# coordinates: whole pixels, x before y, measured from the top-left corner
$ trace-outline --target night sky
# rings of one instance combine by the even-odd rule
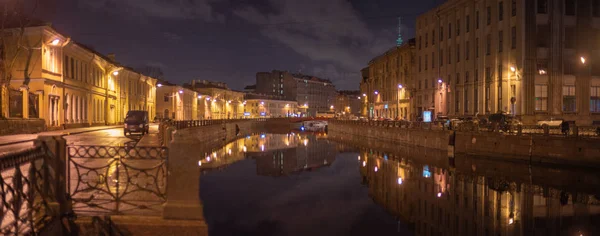
[[[245,85],[254,84],[256,72],[277,69],[303,73],[331,79],[339,89],[358,89],[361,68],[365,67],[370,59],[395,45],[399,15],[403,18],[403,35],[405,40],[414,36],[414,20],[417,15],[443,2],[443,0],[424,0],[416,1],[394,0],[41,0],[44,4],[37,14],[45,20],[50,21],[57,30],[79,42],[90,46],[103,54],[114,53],[120,63],[136,68],[148,65],[161,67],[167,80],[178,84],[194,79],[202,79],[227,82],[232,89],[242,89]]]

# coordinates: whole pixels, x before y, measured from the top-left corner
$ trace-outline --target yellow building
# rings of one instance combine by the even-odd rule
[[[136,109],[151,110],[154,106],[154,79],[139,75],[137,79],[130,79],[131,85],[140,87],[139,93],[134,93],[132,98],[121,85],[125,82],[120,73],[127,70],[114,61],[114,57],[107,57],[84,45],[76,42],[58,32],[48,25],[39,25],[26,28],[20,43],[28,49],[16,51],[19,38],[18,29],[12,30],[6,30],[6,38],[4,59],[16,61],[8,74],[12,78],[7,89],[3,91],[3,103],[2,116],[10,118],[20,118],[24,119],[37,118],[44,119],[47,129],[53,129],[112,124],[121,123],[128,107],[123,105],[123,101],[136,101]],[[144,106],[139,105],[141,100],[145,100]],[[142,99],[139,95],[148,96]]]
[[[271,118],[290,117],[298,114],[298,106],[296,101],[280,100],[266,99],[254,98],[250,98],[245,101],[244,112],[246,118]]]
[[[409,119],[414,116],[410,103],[410,96],[415,87],[413,77],[415,46],[415,42],[412,38],[409,42],[397,47],[392,48],[369,62],[369,67],[362,70],[361,74],[368,73],[368,77],[361,82],[361,91],[366,99],[368,116],[372,118],[400,118]]]
[[[201,119],[240,119],[244,117],[244,93],[242,92],[229,89],[225,83],[202,80],[194,80],[189,84],[185,84],[184,87],[191,89],[197,92],[199,96],[204,97],[203,101],[199,103],[198,110],[199,110],[198,117]]]
[[[190,89],[164,81],[159,81],[157,85],[156,93],[158,97],[156,101],[156,112],[155,117],[160,119],[183,120],[197,120],[202,118],[198,116],[199,104],[204,104],[205,100],[198,96],[198,93]]]

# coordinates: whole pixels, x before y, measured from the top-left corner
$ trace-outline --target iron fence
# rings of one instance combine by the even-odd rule
[[[9,154],[9,155],[0,156],[0,167],[1,171],[0,180],[0,235],[38,235],[42,230],[53,218],[56,214],[50,204],[51,202],[55,202],[55,190],[52,183],[54,178],[51,174],[56,173],[48,163],[56,158],[53,155],[44,144],[36,142],[33,148]]]
[[[223,124],[239,122],[244,121],[266,121],[266,118],[259,118],[255,119],[231,119],[209,120],[193,120],[171,121],[165,121],[164,124],[171,126],[177,129],[181,129],[193,127],[207,126],[210,125]]]
[[[68,146],[67,150],[68,166],[67,176],[68,184],[68,190],[73,202],[73,211],[79,214],[107,215],[124,214],[159,214],[162,210],[162,205],[166,200],[167,168],[168,150],[164,147],[129,147],[107,146]]]

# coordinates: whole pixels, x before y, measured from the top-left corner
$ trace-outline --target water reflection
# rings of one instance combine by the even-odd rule
[[[588,183],[572,183],[568,190],[556,188],[557,183],[552,179],[572,178],[577,175],[597,184],[597,176],[593,170],[588,176],[584,171],[536,167],[535,172],[550,174],[553,178],[534,177],[532,167],[528,167],[529,173],[524,176],[515,175],[520,168],[518,164],[508,163],[513,166],[512,174],[508,169],[498,175],[498,169],[507,164],[488,162],[484,164],[472,162],[470,168],[461,168],[465,165],[439,167],[426,162],[420,163],[416,161],[420,157],[413,157],[414,160],[363,148],[358,159],[363,184],[368,185],[370,197],[390,213],[409,223],[417,235],[578,235],[599,235],[598,226],[600,222],[600,203],[597,190],[587,191],[591,188]]]
[[[221,169],[233,163],[249,158],[256,160],[256,174],[264,176],[282,176],[304,171],[310,171],[314,169],[329,165],[335,161],[336,147],[329,142],[326,138],[326,134],[322,133],[289,133],[287,134],[260,134],[244,137],[225,145],[221,148],[217,149],[210,153],[205,153],[205,157],[199,160],[198,165],[202,171],[209,171],[217,169]]]

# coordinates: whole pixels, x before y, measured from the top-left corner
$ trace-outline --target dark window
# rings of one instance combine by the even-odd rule
[[[595,113],[600,113],[600,86],[592,86],[590,90],[590,112]]]
[[[431,40],[432,38],[431,42],[432,40],[431,44],[434,45],[435,45],[435,30],[432,30],[432,36]]]
[[[565,28],[565,38],[564,45],[565,43],[565,48],[573,48],[575,47],[576,39],[576,31],[574,27],[568,27],[570,28]]]
[[[427,71],[428,67],[428,55],[425,55],[424,61],[425,59],[424,63],[425,61],[424,66],[424,70]]]
[[[501,1],[499,2],[498,3],[498,20],[501,21],[503,20],[503,2]]]
[[[479,58],[479,38],[476,38],[475,41],[475,54],[476,58]]]
[[[460,19],[457,20],[456,29],[456,35],[459,36],[460,34]]]
[[[443,66],[443,49],[440,50],[439,61],[439,65],[442,66]]]
[[[70,77],[73,78],[74,78],[75,73],[74,68],[75,70],[74,58],[70,58]]]
[[[511,3],[511,16],[516,16],[517,8],[516,4],[516,0],[512,0]]]
[[[468,98],[469,96],[468,91],[469,93],[468,85],[465,85],[463,98],[464,102],[464,107],[463,105],[464,109],[463,107],[465,113],[468,113],[469,111],[469,98]]]
[[[23,118],[23,94],[21,91],[8,88],[9,94],[9,117],[14,118]]]
[[[600,17],[600,0],[592,0],[592,15],[595,17]]]
[[[499,31],[498,36],[498,52],[502,52],[503,50],[503,31]]]
[[[421,71],[421,58],[419,55],[419,59],[417,60],[419,60],[418,65],[418,69],[420,73]]]
[[[451,31],[452,27],[451,29],[451,23],[448,23],[448,37],[450,40],[452,33],[452,29]]]
[[[429,47],[428,46],[428,33],[426,33],[425,36],[425,48]]]
[[[69,61],[68,56],[64,56],[63,69],[63,75],[66,77],[68,77],[68,63]]]
[[[547,12],[548,6],[548,0],[537,0],[537,13],[544,14],[548,13]]]
[[[572,16],[576,15],[575,14],[576,8],[575,9],[576,3],[576,1],[574,0],[565,0],[565,15]]]
[[[488,82],[485,87],[485,108],[486,112],[490,112],[491,111],[490,104],[490,85]],[[488,211],[486,211],[486,216],[488,213]],[[488,208],[489,207],[484,208],[487,210]]]
[[[488,5],[487,9],[486,24],[489,25],[491,24],[491,7],[489,6]]]
[[[435,68],[435,62],[434,64],[435,56],[435,52],[432,52],[431,59],[432,59],[431,64],[432,68]]]
[[[473,98],[474,102],[474,112],[477,113],[479,111],[478,106],[478,90],[477,85],[472,86],[474,87],[474,94],[473,92],[474,96]],[[476,206],[475,204],[474,206]]]
[[[168,102],[169,101],[169,97],[170,97],[169,93],[165,93],[164,96],[164,102]]]
[[[469,83],[469,73],[467,70],[465,73],[465,77],[464,81],[465,85],[467,83]]]
[[[421,47],[422,37],[419,37],[418,42],[418,47],[420,51],[421,49]]]
[[[575,86],[571,85],[564,85],[562,89],[563,99],[563,112],[576,112],[576,101],[575,90]]]
[[[467,33],[470,31],[470,17],[468,14],[465,19],[465,29]]]
[[[547,25],[538,25],[537,28],[537,46],[540,47],[549,47],[550,41],[550,27]]]
[[[511,49],[516,49],[517,42],[516,38],[517,39],[516,27],[514,25],[511,29]]]
[[[444,37],[443,31],[444,33],[443,27],[440,27],[439,36],[439,41],[442,42]]]

